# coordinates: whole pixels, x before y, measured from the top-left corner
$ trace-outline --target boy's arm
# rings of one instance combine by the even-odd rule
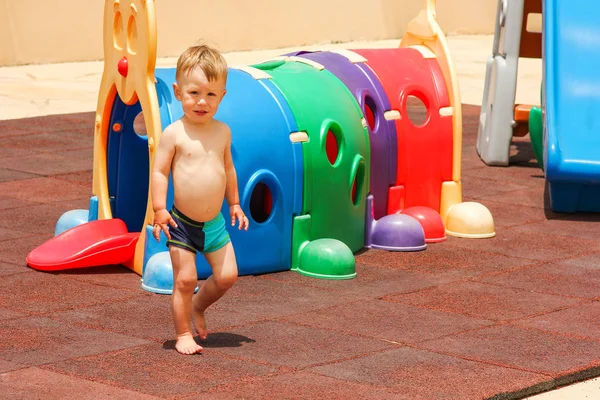
[[[240,203],[237,181],[237,176],[233,162],[232,158],[231,149],[231,133],[230,128],[226,127],[227,142],[225,147],[224,156],[224,167],[226,175],[226,186],[225,197],[227,202],[230,207]]]
[[[249,221],[240,206],[240,202],[237,181],[237,176],[232,158],[231,149],[231,130],[226,126],[227,141],[224,153],[224,164],[226,176],[226,186],[225,197],[230,209],[231,225],[234,226],[237,218],[239,221],[239,229],[247,230],[249,225]]]
[[[166,199],[168,187],[168,181],[172,162],[175,152],[175,133],[172,127],[167,127],[162,134],[155,155],[151,181],[151,187],[152,205],[155,212],[166,208]]]
[[[166,209],[166,201],[168,186],[168,181],[171,168],[171,164],[175,153],[175,145],[176,131],[171,127],[167,127],[162,134],[157,147],[154,159],[154,164],[151,177],[151,190],[152,206],[154,211],[153,232],[154,237],[159,240],[161,229],[170,240],[170,234],[168,228],[168,224],[174,227],[178,227],[170,214]]]

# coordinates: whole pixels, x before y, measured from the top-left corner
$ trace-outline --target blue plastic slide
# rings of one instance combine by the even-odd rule
[[[549,186],[552,211],[561,212],[600,212],[600,0],[544,0],[543,5],[543,82],[542,104],[544,112],[544,169]]]

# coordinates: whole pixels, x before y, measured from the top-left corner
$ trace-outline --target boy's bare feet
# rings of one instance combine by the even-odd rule
[[[206,326],[206,322],[204,312],[200,312],[198,311],[194,308],[192,315],[193,322],[195,329],[199,336],[202,340],[206,340],[208,333]]]
[[[175,346],[176,350],[180,353],[186,355],[190,355],[199,353],[204,349],[196,343],[191,333],[188,332],[178,336]]]

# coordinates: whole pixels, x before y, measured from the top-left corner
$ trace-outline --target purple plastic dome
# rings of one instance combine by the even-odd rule
[[[393,251],[418,251],[426,249],[425,235],[422,227],[418,220],[408,215],[398,214],[384,216],[384,217],[376,221],[372,229],[371,244],[371,248]]]

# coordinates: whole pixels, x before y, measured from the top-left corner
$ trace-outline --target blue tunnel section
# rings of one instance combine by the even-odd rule
[[[245,71],[230,68],[228,73],[227,92],[215,117],[229,126],[232,133],[232,156],[236,170],[241,207],[250,220],[250,230],[240,232],[237,226],[231,227],[228,204],[224,200],[222,210],[235,251],[240,275],[251,275],[289,270],[291,265],[292,227],[293,217],[301,213],[304,168],[301,144],[290,141],[290,133],[298,131],[294,116],[282,94],[268,79],[256,79]],[[181,105],[174,97],[172,85],[175,80],[175,69],[156,69],[156,74],[162,129],[183,116]],[[150,235],[147,240],[144,268],[154,263],[147,264],[150,259],[159,253],[164,253],[154,258],[167,262],[168,250],[163,239],[159,244]],[[212,273],[204,257],[198,255],[196,259],[198,278],[205,279]],[[167,200],[168,209],[173,205],[173,185],[169,184]]]

